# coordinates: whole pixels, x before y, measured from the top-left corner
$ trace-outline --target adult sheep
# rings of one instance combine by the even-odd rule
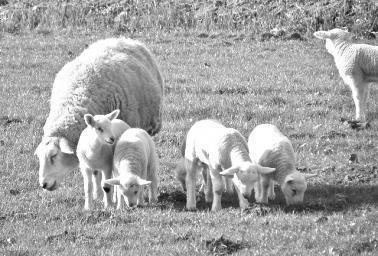
[[[43,129],[44,133],[42,140],[35,152],[39,159],[39,183],[42,188],[51,191],[57,189],[65,173],[78,167],[78,159],[76,155],[76,149],[80,134],[86,126],[83,118],[84,114],[106,114],[115,109],[120,109],[120,114],[118,118],[126,122],[132,127],[139,127],[144,129],[151,135],[155,135],[162,127],[162,118],[163,79],[158,66],[152,54],[142,43],[135,40],[123,38],[110,38],[94,42],[75,59],[64,66],[57,74],[53,85],[50,104],[50,112]]]
[[[347,31],[337,28],[327,31],[318,31],[314,33],[314,36],[320,39],[326,40],[326,48],[330,54],[334,56],[335,63],[340,75],[343,80],[352,90],[352,94],[356,109],[355,116],[356,119],[362,122],[366,121],[367,104],[369,93],[369,87],[370,83],[378,83],[378,46],[376,46],[365,44],[356,44],[350,41],[352,34]]]

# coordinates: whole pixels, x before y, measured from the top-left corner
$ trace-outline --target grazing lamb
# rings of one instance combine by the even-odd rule
[[[345,83],[351,88],[352,94],[356,109],[356,119],[363,122],[366,121],[368,94],[369,96],[369,87],[370,83],[378,83],[378,46],[374,46],[366,44],[355,44],[351,42],[351,33],[348,32],[341,29],[336,28],[328,31],[318,31],[314,33],[315,37],[326,40],[326,48],[331,55],[333,55],[339,73]]]
[[[105,180],[104,182],[110,185],[117,186],[117,209],[122,208],[122,196],[123,196],[128,206],[133,207],[137,205],[145,205],[143,189],[145,185],[149,185],[149,203],[157,202],[158,192],[158,179],[157,174],[158,164],[158,158],[153,140],[144,130],[137,128],[130,128],[123,133],[119,139],[115,147],[113,165],[114,178]]]
[[[259,182],[255,185],[255,197],[257,202],[268,203],[268,198],[273,200],[275,198],[274,189],[274,182],[280,184],[287,205],[299,203],[303,202],[304,193],[307,188],[306,179],[317,175],[315,174],[303,174],[297,171],[295,167],[295,154],[290,140],[280,132],[276,126],[269,124],[260,124],[251,133],[248,140],[249,153],[253,161],[263,166],[275,168],[277,171],[267,174],[260,174]]]
[[[205,188],[205,194],[212,193],[213,200],[212,207],[212,211],[216,211],[221,209],[221,197],[224,187],[222,180],[222,176],[231,178],[235,186],[239,199],[239,204],[242,209],[247,208],[249,204],[247,199],[250,195],[255,182],[258,180],[258,173],[269,173],[274,171],[274,168],[264,167],[252,163],[248,153],[247,143],[243,136],[236,130],[231,128],[227,128],[218,122],[213,120],[202,120],[195,123],[189,130],[186,138],[185,159],[187,200],[186,209],[191,210],[196,210],[195,186],[197,171],[198,167],[204,164],[208,165],[210,178]],[[211,198],[208,194],[206,198]]]
[[[78,159],[75,153],[80,134],[85,127],[84,114],[104,114],[116,109],[122,110],[119,118],[127,123],[132,127],[139,127],[145,129],[149,134],[154,135],[161,129],[162,122],[161,118],[162,112],[163,80],[155,59],[148,49],[141,43],[132,39],[118,38],[110,38],[95,42],[82,52],[80,56],[65,65],[57,74],[53,85],[50,104],[50,113],[44,126],[44,134],[41,142],[36,150],[40,165],[39,170],[39,182],[42,188],[51,191],[57,189],[65,173],[78,167]]]
[[[84,119],[87,126],[83,131],[80,136],[77,147],[77,156],[79,160],[80,169],[84,179],[85,204],[84,208],[88,210],[92,208],[92,194],[94,199],[100,195],[100,182],[101,180],[98,171],[101,171],[104,179],[112,178],[113,155],[115,144],[124,131],[130,128],[124,121],[115,118],[119,115],[120,111],[118,109],[106,115],[97,115],[85,114]],[[105,193],[104,200],[104,205],[106,209],[111,201],[111,190],[108,185],[104,184],[102,187]]]

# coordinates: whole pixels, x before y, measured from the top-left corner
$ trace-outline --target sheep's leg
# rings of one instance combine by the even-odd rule
[[[276,196],[274,190],[274,181],[272,180],[270,180],[268,191],[268,199],[270,200],[274,200]]]
[[[113,186],[112,186],[108,184],[103,183],[103,181],[102,182],[102,188],[104,192],[104,197],[103,199],[104,203],[104,207],[105,209],[112,205]],[[102,174],[103,178],[104,181],[104,179],[108,179],[112,178],[112,169],[108,169],[110,170],[104,170]]]
[[[256,202],[261,203],[262,188],[261,187],[261,177],[259,177],[259,180],[254,184],[255,200]]]
[[[139,206],[144,206],[146,205],[144,197],[144,194],[145,186],[141,186],[140,189],[138,197],[137,204]]]
[[[230,194],[233,193],[233,184],[231,179],[226,177],[222,177],[225,185],[225,192]]]
[[[199,190],[200,194],[201,192],[205,193],[206,188],[207,184],[207,176],[208,170],[207,166],[205,167],[206,166],[202,166],[202,176],[203,178],[201,186]]]
[[[212,211],[216,211],[221,210],[221,199],[224,188],[222,177],[220,174],[221,170],[222,171],[220,167],[214,169],[210,167],[210,173],[213,190],[213,196]]]
[[[94,170],[92,174],[93,192],[93,199],[101,199],[103,195],[103,192],[101,186],[101,178],[102,176],[100,171]]]
[[[149,204],[158,202],[158,179],[155,172],[154,173],[151,178],[151,184],[149,188]]]
[[[93,191],[93,185],[91,177],[92,175],[92,170],[86,167],[83,167],[83,165],[80,169],[82,173],[84,181],[84,185],[85,201],[84,209],[87,210],[88,210],[92,209],[93,205],[93,197],[92,199]]]
[[[205,187],[205,192],[204,190],[205,196],[205,200],[208,204],[209,203],[213,201],[213,188],[212,179],[210,175],[210,172],[208,168],[205,169],[205,174],[204,174],[206,178]]]
[[[362,79],[350,76],[346,76],[348,77],[344,77],[344,82],[350,86],[352,92],[352,96],[355,104],[356,118],[356,120],[363,121],[367,120],[366,119],[366,103],[368,99],[369,88],[369,84],[362,81]]]
[[[196,210],[196,189],[195,191],[196,184],[196,180],[197,164],[195,159],[192,161],[185,159],[186,177],[186,185],[187,201],[186,206],[187,210]]]

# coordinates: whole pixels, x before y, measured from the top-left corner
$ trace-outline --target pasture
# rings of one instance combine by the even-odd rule
[[[156,33],[134,34],[135,38],[145,42],[155,54],[165,77],[164,122],[162,131],[154,137],[160,160],[160,195],[158,204],[132,210],[102,210],[102,204],[98,202],[94,211],[83,212],[84,201],[83,180],[78,170],[65,177],[64,187],[54,192],[44,192],[38,185],[38,159],[33,155],[42,135],[42,128],[48,114],[50,90],[55,75],[65,63],[73,59],[89,44],[98,39],[113,36],[105,33],[66,33],[2,35],[0,41],[0,203],[0,255],[225,255],[233,253],[239,255],[376,255],[378,248],[378,111],[378,87],[371,88],[368,112],[371,127],[364,130],[354,130],[340,118],[354,118],[354,106],[349,88],[340,79],[332,58],[327,52],[322,41],[313,38],[303,41],[285,40],[255,41],[242,34],[220,33],[209,34],[189,33]],[[186,198],[172,172],[176,162],[180,157],[180,146],[187,131],[194,122],[205,118],[217,118],[226,125],[238,129],[246,138],[256,125],[262,123],[274,123],[292,140],[297,156],[297,168],[306,173],[318,171],[320,175],[310,180],[302,207],[286,207],[281,191],[276,187],[277,198],[267,206],[256,205],[252,196],[248,211],[240,211],[236,194],[223,196],[223,209],[216,213],[209,212],[210,206],[205,204],[203,196],[199,198],[197,212],[184,211]],[[359,161],[350,161],[351,154],[356,154]]]

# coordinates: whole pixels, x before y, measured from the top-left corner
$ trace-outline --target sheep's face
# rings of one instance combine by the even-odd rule
[[[138,202],[138,198],[140,197],[140,193],[143,193],[143,187],[146,185],[150,185],[151,181],[144,180],[137,176],[133,175],[123,177],[105,180],[104,182],[107,184],[112,185],[117,185],[120,192],[123,196],[125,198],[126,204],[130,207],[136,207],[138,203],[143,205],[143,202]]]
[[[304,194],[307,188],[307,186],[305,178],[302,174],[296,172],[287,176],[285,180],[283,185],[281,187],[283,193],[285,197],[286,203],[287,205],[298,204],[303,202]]]
[[[72,148],[68,145],[68,141],[64,138],[52,137],[43,139],[37,148],[35,152],[39,159],[40,166],[39,167],[39,182],[41,187],[46,190],[51,191],[56,190],[59,186],[65,174],[71,170],[77,168],[78,164],[78,160]]]
[[[97,137],[98,138],[105,143],[107,143],[111,145],[115,143],[115,137],[112,131],[112,128],[111,121],[116,118],[119,114],[119,110],[114,110],[114,111],[106,115],[97,115],[93,116],[89,114],[84,115],[84,119],[88,127],[90,127]]]

